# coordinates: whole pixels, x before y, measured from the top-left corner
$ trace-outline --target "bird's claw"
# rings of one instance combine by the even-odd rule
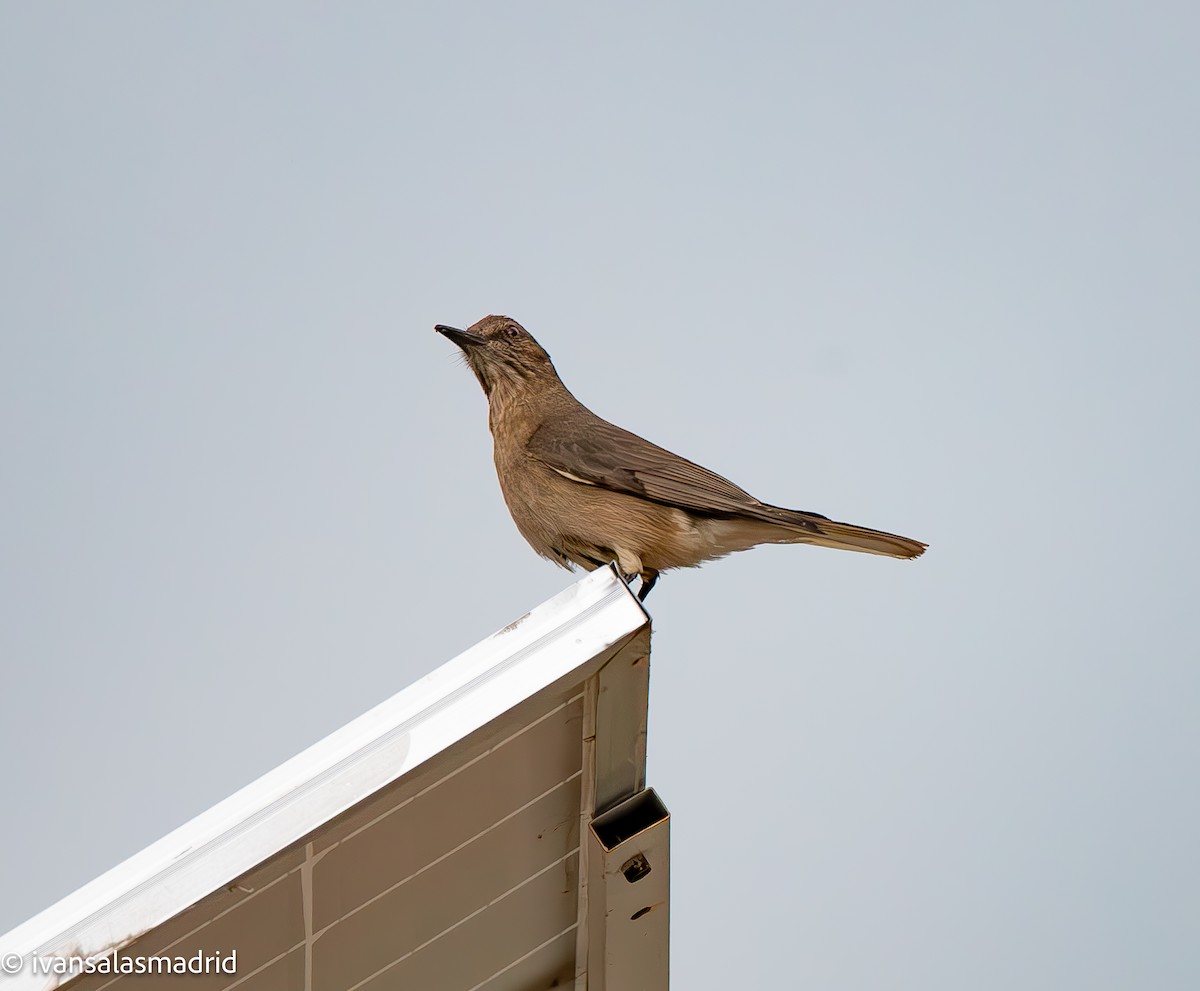
[[[634,580],[640,577],[641,581],[640,587],[637,593],[637,598],[643,602],[656,582],[658,577],[658,572],[644,572],[642,573],[622,573],[621,577],[627,586],[632,584]]]

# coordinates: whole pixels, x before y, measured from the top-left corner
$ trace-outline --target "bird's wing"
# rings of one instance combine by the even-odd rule
[[[707,516],[760,521],[788,529],[793,535],[782,542],[804,542],[901,558],[920,557],[927,545],[905,537],[831,520],[821,514],[781,508],[760,502],[731,481],[591,414],[586,419],[572,417],[570,423],[552,418],[544,421],[527,444],[528,453],[561,475],[577,483],[597,486]],[[757,532],[754,542],[781,539]]]
[[[572,422],[569,426],[556,419],[547,419],[526,444],[532,456],[566,477],[580,483],[595,485],[660,503],[706,514],[757,515],[764,505],[729,480],[597,417],[589,417],[586,424]]]

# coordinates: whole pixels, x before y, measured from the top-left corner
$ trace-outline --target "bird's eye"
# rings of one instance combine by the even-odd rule
[[[515,326],[510,326],[506,328],[505,332],[508,337],[512,339],[517,339],[520,335],[520,330]]]

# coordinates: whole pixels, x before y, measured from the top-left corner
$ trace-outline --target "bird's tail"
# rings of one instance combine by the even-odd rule
[[[817,514],[764,506],[775,531],[770,542],[789,543],[804,543],[833,548],[907,559],[917,558],[926,551],[927,544],[906,537],[828,519]]]
[[[820,532],[799,536],[795,542],[805,542],[833,548],[876,554],[905,559],[913,559],[922,555],[926,549],[926,544],[906,537],[835,521],[822,520],[816,523]]]

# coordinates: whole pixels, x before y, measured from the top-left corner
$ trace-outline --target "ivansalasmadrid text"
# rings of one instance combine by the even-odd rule
[[[135,975],[154,974],[176,975],[237,974],[236,949],[226,954],[219,951],[208,953],[200,951],[190,956],[148,955],[125,955],[118,951],[102,957],[65,956],[61,957],[32,957],[33,974],[73,975],[88,974]]]

